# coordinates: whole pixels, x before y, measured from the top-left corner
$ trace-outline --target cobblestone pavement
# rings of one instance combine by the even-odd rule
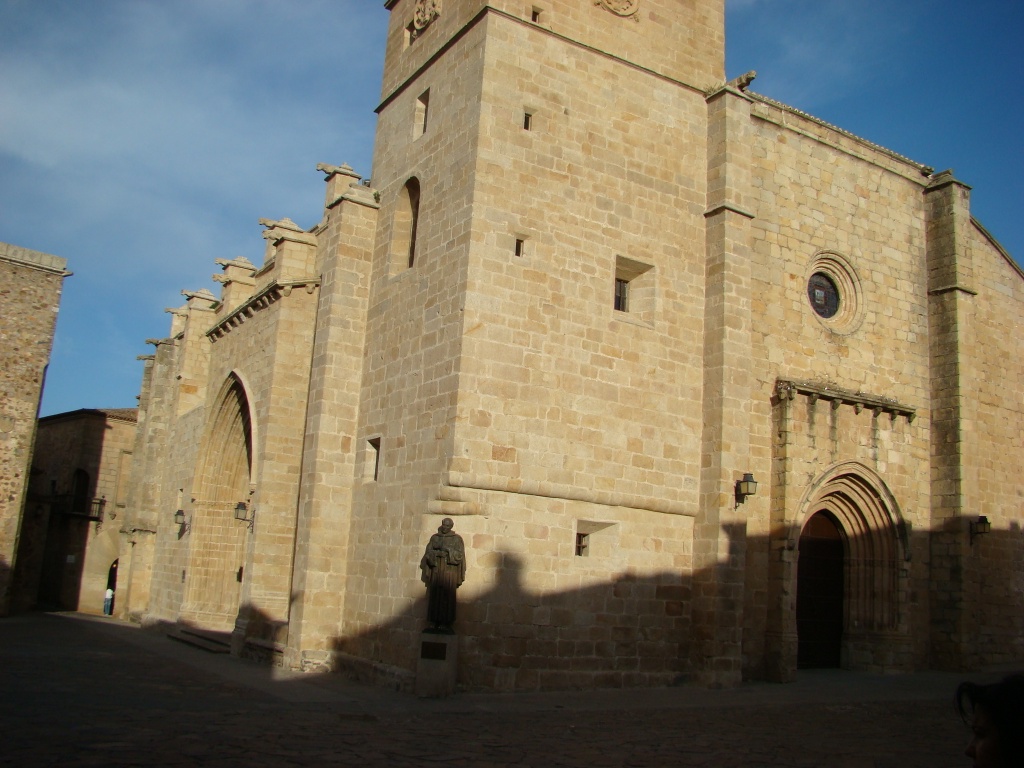
[[[882,676],[836,671],[806,672],[789,685],[747,684],[733,690],[711,691],[686,687],[648,691],[506,695],[463,694],[443,700],[427,700],[348,682],[338,676],[297,676],[225,656],[214,656],[115,620],[71,614],[33,614],[0,620],[0,766],[284,766],[587,766],[803,766],[939,768],[969,765],[962,752],[967,732],[952,713],[951,694],[960,676],[936,673]]]

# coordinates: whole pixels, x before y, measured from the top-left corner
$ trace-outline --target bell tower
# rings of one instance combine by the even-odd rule
[[[641,542],[655,531],[668,542],[659,554],[619,547],[616,553],[639,572],[678,574],[699,508],[700,470],[702,347],[708,166],[708,91],[724,82],[724,0],[388,0],[390,17],[372,182],[379,204],[369,292],[359,430],[367,479],[354,494],[350,570],[365,575],[363,593],[414,597],[403,574],[378,567],[385,560],[418,558],[422,541],[438,524],[429,514],[460,515],[460,531],[507,550],[521,544],[501,537],[530,517],[566,538],[593,535],[595,548],[620,531],[626,542]],[[659,615],[665,644],[644,657],[650,684],[665,684],[691,672],[689,657],[676,641],[687,618]],[[523,574],[542,574],[550,585],[577,572],[581,563],[543,553],[523,552]],[[371,626],[386,618],[353,600],[344,607],[348,626]],[[391,644],[396,649],[416,647],[411,622],[408,641]],[[383,661],[409,668],[415,659],[394,657]],[[480,684],[528,688],[527,680]],[[485,635],[502,629],[483,625],[471,631]],[[496,572],[478,577],[484,584],[499,578]]]

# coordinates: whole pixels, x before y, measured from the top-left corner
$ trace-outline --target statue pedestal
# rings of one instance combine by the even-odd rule
[[[448,696],[455,693],[458,667],[458,637],[454,634],[425,631],[420,635],[419,652],[415,686],[415,694],[420,697],[429,698],[438,698]]]

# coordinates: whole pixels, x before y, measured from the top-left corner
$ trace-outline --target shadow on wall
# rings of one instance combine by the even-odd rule
[[[12,597],[15,593],[11,570],[6,559],[0,556],[0,618],[13,612],[12,607]]]
[[[466,580],[489,578],[491,586],[470,600],[460,588],[455,632],[459,637],[459,687],[465,690],[541,690],[669,686],[700,680],[700,671],[716,663],[715,646],[724,637],[743,638],[744,677],[763,679],[772,650],[768,637],[774,629],[791,636],[790,662],[794,668],[823,667],[886,671],[944,668],[929,642],[937,629],[930,613],[946,610],[934,595],[946,592],[975,603],[966,615],[977,653],[972,663],[985,665],[1024,661],[1024,535],[1017,523],[1008,531],[994,531],[967,543],[966,521],[960,520],[954,530],[909,534],[883,558],[873,548],[875,541],[851,539],[839,531],[841,547],[819,546],[833,535],[826,526],[807,527],[791,550],[781,536],[774,548],[766,537],[743,538],[740,527],[730,533],[730,561],[691,575],[663,572],[642,576],[621,572],[604,581],[569,590],[537,591],[525,587],[524,560],[515,553],[495,552],[489,573],[470,569]],[[421,634],[426,627],[426,590],[403,611],[384,622],[372,623],[332,641],[327,666],[350,677],[405,691],[413,690]],[[283,644],[270,642],[268,627],[283,641],[286,631],[249,606],[244,656],[281,664]],[[772,627],[770,604],[787,578],[795,598],[789,624]],[[714,604],[702,598],[732,581],[754,593],[746,603],[747,616],[725,598]],[[944,576],[932,551],[959,543],[964,553],[960,567],[951,562]],[[760,563],[766,578],[751,580],[740,564]],[[933,570],[952,590],[939,589],[926,581],[930,559]],[[827,581],[817,570],[824,566],[838,571],[838,580]],[[408,563],[409,580],[418,583],[418,563]]]
[[[682,683],[691,677],[689,658],[693,636],[690,615],[692,580],[675,573],[662,573],[641,577],[622,573],[605,582],[565,591],[539,592],[524,588],[524,561],[515,553],[496,553],[492,586],[474,599],[459,598],[454,629],[459,638],[459,684],[470,689],[518,690],[661,686]],[[391,620],[333,641],[332,667],[360,678],[402,689],[411,691],[419,650],[420,632],[426,628],[426,590],[408,609]],[[411,579],[420,576],[416,562],[409,567]]]
[[[14,610],[23,611],[38,607],[46,609],[76,610],[79,606],[88,543],[90,539],[90,526],[95,525],[95,521],[84,516],[61,514],[47,503],[29,496],[23,521],[14,579]]]

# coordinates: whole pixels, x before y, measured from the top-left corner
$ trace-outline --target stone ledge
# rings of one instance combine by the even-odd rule
[[[343,653],[336,652],[330,665],[332,672],[342,674],[350,679],[392,689],[399,692],[413,693],[415,685],[415,674],[411,671]]]
[[[813,401],[819,399],[830,402],[834,410],[844,404],[852,405],[859,414],[863,409],[871,410],[876,416],[885,413],[890,414],[894,419],[898,416],[904,416],[910,424],[916,416],[916,410],[893,399],[870,395],[832,387],[828,385],[779,379],[776,383],[775,392],[776,403],[785,399],[792,400],[799,394],[806,396]]]
[[[0,261],[5,261],[20,265],[63,276],[69,276],[73,273],[66,270],[67,260],[64,258],[6,243],[0,243]]]

